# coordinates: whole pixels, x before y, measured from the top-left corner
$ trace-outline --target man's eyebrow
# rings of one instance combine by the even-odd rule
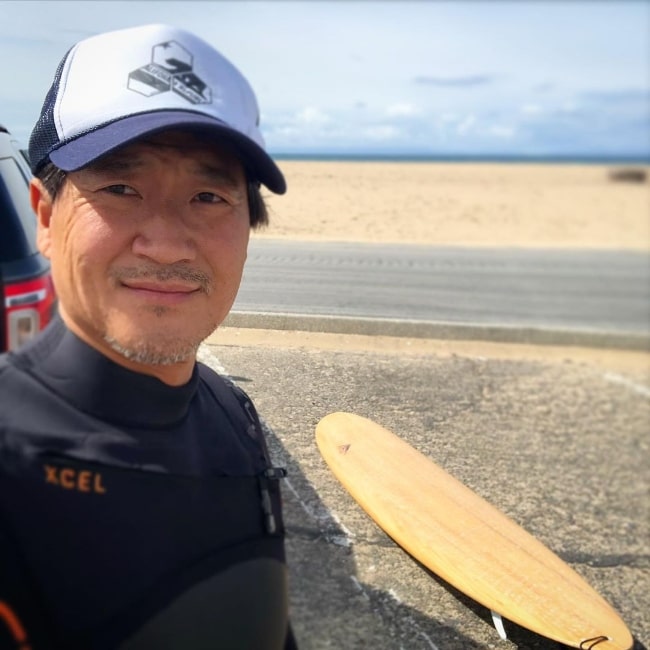
[[[239,188],[240,184],[234,174],[224,167],[216,166],[201,162],[197,162],[192,171],[195,175],[201,177],[207,181],[214,182],[225,185],[233,189]]]
[[[92,173],[129,173],[137,170],[145,165],[144,161],[136,155],[123,156],[117,155],[109,155],[88,165],[85,169]],[[214,183],[225,186],[231,189],[236,189],[240,187],[240,183],[236,175],[229,170],[228,168],[199,161],[195,161],[191,169],[192,174],[208,182]]]

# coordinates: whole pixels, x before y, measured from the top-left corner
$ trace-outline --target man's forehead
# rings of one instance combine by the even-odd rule
[[[128,144],[124,148],[143,146],[150,146],[156,148],[168,148],[190,153],[196,151],[211,152],[220,157],[232,158],[234,162],[239,159],[231,145],[223,139],[216,137],[210,133],[191,130],[167,130],[151,134],[148,134]]]
[[[160,146],[179,147],[188,147],[205,145],[206,141],[205,133],[196,132],[196,131],[173,129],[175,130],[167,130],[145,135],[132,144],[142,143]],[[214,139],[210,142],[214,145]]]
[[[243,164],[228,144],[213,137],[206,137],[196,132],[175,130],[150,134],[131,142],[104,156],[88,167],[98,168],[135,168],[145,164],[147,152],[163,152],[168,151],[179,154],[197,162],[197,168],[212,167],[222,170],[243,168]]]

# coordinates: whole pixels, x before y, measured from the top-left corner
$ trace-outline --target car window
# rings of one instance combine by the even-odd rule
[[[0,262],[7,262],[22,258],[36,253],[36,219],[30,204],[27,182],[16,161],[12,157],[0,158]]]

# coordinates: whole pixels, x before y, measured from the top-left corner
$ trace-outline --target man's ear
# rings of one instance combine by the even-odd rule
[[[32,208],[36,214],[37,224],[37,246],[42,255],[49,259],[51,246],[50,224],[52,215],[53,201],[49,193],[41,181],[37,178],[33,178],[30,183],[30,199]]]

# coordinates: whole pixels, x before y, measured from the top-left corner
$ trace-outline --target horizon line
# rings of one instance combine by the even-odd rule
[[[281,160],[297,159],[304,160],[345,160],[432,161],[445,161],[522,162],[526,161],[537,162],[606,162],[611,163],[650,164],[650,151],[646,154],[618,153],[556,153],[534,154],[512,153],[437,153],[403,152],[347,151],[330,151],[318,152],[312,151],[280,152],[268,151],[273,158]]]

